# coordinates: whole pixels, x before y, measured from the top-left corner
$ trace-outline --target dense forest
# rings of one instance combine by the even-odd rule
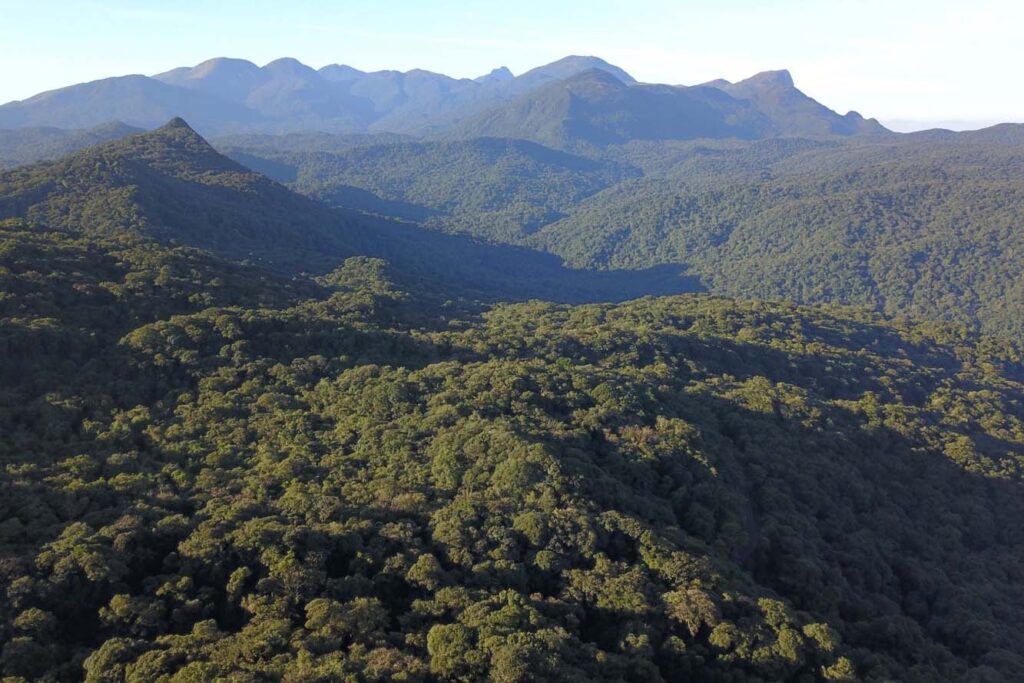
[[[0,175],[0,672],[10,680],[76,681],[590,681],[995,681],[1024,679],[1024,348],[1007,337],[981,336],[964,325],[897,317],[861,308],[748,301],[697,294],[645,297],[619,304],[582,302],[685,290],[692,283],[676,271],[595,274],[561,269],[523,249],[488,245],[358,213],[327,209],[219,155],[179,120],[163,129]],[[537,157],[535,147],[491,143],[503,154],[573,170],[564,156]],[[596,183],[611,166],[588,166]]]
[[[1021,267],[1024,184],[1024,127],[1001,126],[972,133],[935,132],[895,137],[652,142],[640,139],[572,154],[521,141],[490,139],[365,144],[316,152],[290,148],[282,138],[276,145],[233,139],[222,146],[226,153],[306,194],[339,207],[411,221],[424,228],[532,248],[558,255],[568,267],[584,270],[632,270],[671,265],[683,267],[705,290],[722,295],[868,306],[881,311],[953,322],[1024,340],[1024,280]]]
[[[571,302],[621,300],[644,295],[698,291],[701,285],[676,265],[629,271],[583,271],[564,268],[557,257],[521,247],[487,244],[462,236],[453,236],[425,230],[412,223],[373,217],[363,212],[333,210],[322,203],[305,198],[219,154],[181,119],[175,119],[160,129],[91,148],[53,162],[21,167],[0,174],[0,218],[24,217],[49,227],[107,236],[130,232],[166,243],[207,249],[222,257],[286,275],[327,272],[347,256],[366,255],[387,259],[408,278],[419,279],[417,287],[457,296],[470,294],[490,300],[534,298]]]

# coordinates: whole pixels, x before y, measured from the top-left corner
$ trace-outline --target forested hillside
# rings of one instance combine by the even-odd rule
[[[481,140],[447,143],[371,145],[321,153],[230,147],[228,154],[273,174],[296,189],[339,206],[416,221],[422,227],[530,247],[558,255],[569,266],[580,269],[639,269],[676,264],[712,293],[758,298],[865,305],[887,312],[968,324],[989,332],[1024,339],[1024,231],[1024,138],[1014,125],[970,133],[935,132],[901,137],[843,140],[839,138],[655,142],[638,139],[575,157],[524,142]]]
[[[595,160],[558,151],[523,140],[482,138],[467,141],[357,145],[333,152],[264,147],[254,147],[246,140],[218,142],[218,147],[228,155],[333,206],[410,220],[443,232],[464,233],[504,243],[520,243],[527,235],[570,214],[582,200],[641,172],[627,164]]]
[[[1024,679],[1024,349],[1005,338],[979,336],[959,326],[886,317],[859,309],[745,301],[700,295],[648,297],[621,304],[490,303],[513,292],[589,290],[570,270],[529,270],[526,256],[489,280],[479,273],[508,251],[329,209],[224,159],[179,121],[159,131],[0,175],[0,619],[0,673],[14,680],[577,681],[988,681]]]
[[[689,160],[663,177],[651,177],[621,185],[584,201],[570,217],[541,229],[532,243],[559,254],[576,267],[639,267],[662,263],[685,263],[710,291],[735,296],[873,305],[885,311],[980,325],[986,331],[1024,338],[1024,280],[1020,274],[1024,245],[1024,145],[951,142],[940,144],[825,145],[774,161],[756,176],[733,173],[729,165],[746,163],[736,153],[708,154],[706,160]],[[763,156],[767,143],[756,146],[751,156]],[[711,178],[699,177],[706,164]]]
[[[604,273],[567,270],[557,258],[528,249],[484,244],[462,237],[440,235],[408,224],[335,209],[297,194],[219,154],[179,118],[155,131],[88,149],[55,162],[17,168],[0,174],[0,219],[22,217],[49,228],[103,236],[129,233],[166,244],[199,247],[233,260],[243,260],[281,274],[325,273],[346,256],[371,255],[389,259],[409,281],[457,296],[466,294],[491,299],[538,297],[562,301],[620,300],[644,295],[696,291],[700,286],[677,266]]]

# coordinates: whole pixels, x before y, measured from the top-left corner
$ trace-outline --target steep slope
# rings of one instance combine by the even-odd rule
[[[132,127],[120,122],[114,121],[86,129],[67,130],[55,128],[36,128],[0,129],[0,169],[23,165],[43,160],[55,159],[81,149],[142,132],[139,128]]]
[[[563,268],[556,257],[518,248],[493,246],[350,212],[339,211],[295,193],[219,154],[184,122],[178,118],[158,130],[83,151],[56,162],[24,167],[0,174],[0,218],[21,218],[30,223],[87,235],[112,235],[128,233],[161,242],[205,249],[232,260],[245,260],[282,273],[328,272],[348,256],[371,255],[391,260],[406,276],[428,280],[435,288],[454,287],[490,298],[516,299],[542,296],[559,300],[619,300],[646,294],[694,291],[696,284],[675,266],[634,273],[579,273]]]
[[[946,320],[1024,339],[1024,282],[1020,275],[1022,187],[1024,148],[1017,139],[1019,126],[1008,125],[970,133],[933,132],[926,135],[706,140],[631,140],[623,144],[584,147],[585,158],[530,144],[478,139],[441,143],[355,146],[336,154],[287,153],[285,143],[231,147],[229,153],[302,191],[337,205],[409,220],[440,232],[469,234],[555,253],[576,269],[640,269],[678,264],[710,291],[732,296],[865,305],[891,313]]]
[[[494,69],[488,73],[473,80],[481,83],[509,81],[515,78],[512,72],[506,67],[502,66]]]
[[[749,102],[772,122],[775,133],[781,135],[812,137],[835,135],[847,136],[858,135],[881,135],[890,132],[874,119],[867,120],[854,111],[842,116],[822,105],[796,88],[789,72],[782,70],[763,72],[743,81],[733,84],[721,80],[708,84],[727,93],[737,99]]]
[[[242,258],[256,251],[268,252],[293,246],[308,249],[354,249],[359,230],[315,203],[299,196],[220,155],[179,118],[151,133],[133,136],[85,151],[53,163],[21,168],[6,173],[0,186],[0,214],[87,233],[109,233],[128,231],[165,242],[173,241]]]

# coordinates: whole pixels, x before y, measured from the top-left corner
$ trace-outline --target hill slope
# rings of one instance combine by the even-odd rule
[[[432,229],[469,234],[503,242],[519,242],[536,229],[567,215],[580,200],[639,173],[629,166],[583,158],[521,140],[485,138],[465,141],[360,145],[332,153],[293,151],[258,146],[258,141],[239,140],[235,145],[218,142],[219,147],[228,155],[285,183],[304,193],[333,205],[412,220]]]
[[[619,300],[650,294],[696,291],[697,285],[676,266],[631,273],[584,273],[563,268],[556,257],[525,249],[482,244],[469,239],[423,231],[414,226],[338,210],[295,193],[221,155],[179,118],[156,131],[134,136],[83,151],[55,162],[19,168],[0,174],[0,218],[20,218],[40,226],[90,235],[115,235],[126,232],[162,243],[201,248],[235,261],[245,260],[284,274],[330,271],[348,256],[371,255],[391,260],[407,277],[428,280],[435,289],[454,287],[486,298],[519,299],[542,297],[567,301]]]
[[[531,238],[533,244],[559,254],[575,267],[646,267],[661,263],[684,263],[711,291],[728,295],[870,305],[891,312],[981,325],[987,331],[1024,339],[1024,281],[1020,276],[1024,239],[1022,231],[1024,148],[957,137],[947,142],[846,145],[767,142],[729,148],[705,145],[680,154],[659,173],[612,188],[586,199],[564,220],[547,226]]]
[[[1022,223],[1024,148],[1017,125],[968,133],[934,132],[920,135],[807,138],[782,137],[765,140],[633,140],[600,148],[590,145],[576,155],[530,144],[481,139],[415,144],[356,144],[332,154],[288,153],[263,142],[251,147],[243,140],[225,150],[243,162],[272,173],[296,189],[336,204],[398,217],[441,232],[467,234],[554,253],[574,268],[607,270],[681,266],[711,292],[730,296],[866,305],[887,312],[978,326],[986,332],[1024,339],[1024,282],[1021,278]],[[595,75],[594,80],[617,91],[637,89],[610,83],[610,76]],[[539,138],[544,128],[531,126]]]

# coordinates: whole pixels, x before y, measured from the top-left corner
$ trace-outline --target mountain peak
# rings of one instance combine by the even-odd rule
[[[485,75],[479,77],[473,80],[479,82],[499,82],[511,80],[515,77],[513,74],[506,66],[502,66],[492,70],[492,71]]]
[[[326,79],[330,81],[340,83],[353,81],[367,74],[360,70],[345,64],[330,64],[319,69],[319,73]]]
[[[794,88],[795,86],[792,76],[788,70],[783,69],[781,70],[773,70],[761,72],[735,85],[741,85],[746,84],[767,86],[776,85],[789,88]]]
[[[113,144],[125,153],[136,157],[150,159],[155,167],[174,166],[180,169],[191,169],[197,172],[203,169],[230,170],[234,171],[241,168],[234,162],[216,152],[212,146],[181,117],[174,117],[163,126],[153,131],[125,139],[122,145]]]
[[[180,117],[174,117],[157,130],[160,131],[168,131],[183,130],[198,135],[184,119]]]
[[[562,80],[583,72],[595,69],[611,74],[620,81],[628,85],[636,83],[635,79],[622,69],[598,57],[590,56],[570,55],[549,64],[538,67],[522,75],[519,79],[530,81],[537,80]]]
[[[297,76],[316,75],[318,72],[294,58],[284,57],[275,60],[265,65],[262,69],[266,72],[284,75]]]
[[[191,69],[193,77],[201,77],[207,75],[216,70],[223,69],[243,72],[250,71],[255,71],[259,68],[249,60],[225,57],[219,57],[204,61]]]

